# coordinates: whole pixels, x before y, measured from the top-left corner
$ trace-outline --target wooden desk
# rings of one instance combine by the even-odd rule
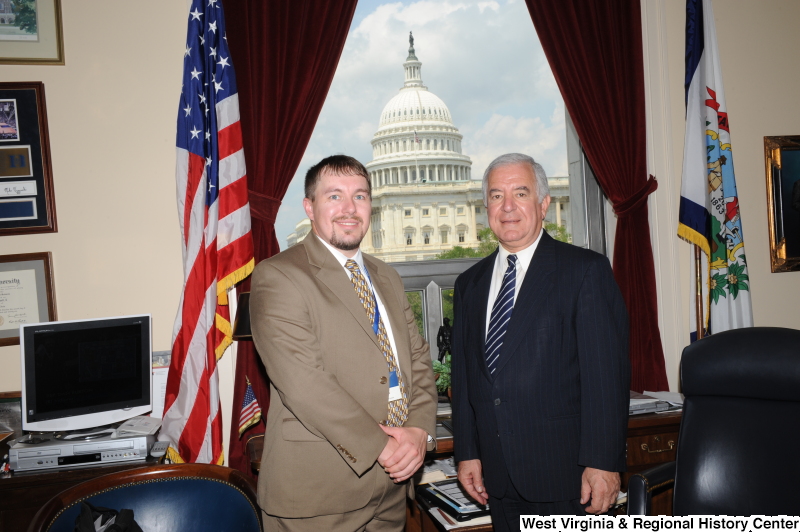
[[[622,475],[622,491],[626,491],[629,478],[634,474],[659,464],[675,460],[679,426],[682,413],[679,411],[662,414],[643,414],[629,417],[627,441],[627,472]],[[442,532],[443,530],[428,513],[426,501],[419,498],[407,501],[407,517],[406,532]],[[654,496],[652,508],[653,515],[672,515],[672,489],[668,489]],[[457,530],[465,532],[492,532],[493,528],[490,524],[473,527],[466,527]],[[452,436],[441,450],[447,449],[452,453]],[[445,451],[437,454],[447,454]]]
[[[71,469],[47,470],[40,472],[12,473],[0,477],[0,532],[17,532],[26,530],[39,508],[54,496],[68,488],[80,483],[109,473],[141,467],[145,465],[154,465],[158,463],[157,459],[150,458],[145,461],[128,462],[120,464]]]
[[[627,483],[631,475],[662,463],[675,460],[679,426],[682,413],[679,411],[662,414],[646,414],[629,417],[627,443],[627,472],[622,475],[622,491],[627,491]],[[428,514],[424,501],[407,500],[407,532],[441,532],[437,524]],[[453,451],[452,435],[440,425],[437,429],[437,450],[433,453],[429,453],[429,458],[441,458],[451,455]],[[672,515],[672,488],[653,497],[653,515]],[[255,437],[248,444],[252,466],[255,471],[259,470],[261,453],[263,449],[263,438]],[[491,532],[493,528],[489,525],[459,529],[465,532]]]
[[[643,414],[629,417],[627,441],[627,472],[622,475],[622,491],[627,491],[628,480],[634,474],[645,470],[659,464],[675,460],[678,440],[678,435],[682,412],[678,411],[661,414]],[[673,489],[671,488],[653,496],[652,502],[652,515],[672,515],[672,505]]]

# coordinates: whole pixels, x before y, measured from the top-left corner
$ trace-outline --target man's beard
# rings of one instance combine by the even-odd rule
[[[331,239],[330,244],[336,248],[345,251],[350,251],[358,249],[365,235],[366,231],[360,235],[351,234],[350,236],[355,240],[347,241],[340,238],[338,234],[334,230],[331,235]],[[351,216],[347,217],[343,217],[332,220],[334,223],[340,220],[354,220],[363,223],[363,220],[359,217],[354,217]],[[358,229],[354,229],[355,232]]]

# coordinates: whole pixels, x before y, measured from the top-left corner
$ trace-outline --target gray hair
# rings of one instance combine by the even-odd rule
[[[489,164],[484,173],[482,183],[484,204],[488,206],[488,182],[491,172],[500,167],[515,164],[524,164],[529,166],[535,176],[536,188],[536,192],[539,203],[543,201],[545,197],[549,195],[549,187],[546,174],[542,166],[531,157],[520,153],[508,153],[500,156],[496,158]]]

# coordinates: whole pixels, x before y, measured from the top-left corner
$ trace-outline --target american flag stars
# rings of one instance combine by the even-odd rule
[[[218,0],[204,0],[200,2],[195,2],[189,14],[189,25],[187,39],[181,108],[183,117],[178,126],[178,145],[204,159],[217,157],[219,148],[216,137],[212,132],[217,130],[217,117],[214,111],[219,101],[236,93],[235,80],[226,73],[231,70],[230,52],[219,20],[223,15]],[[218,188],[216,167],[208,166],[206,187],[211,190]]]

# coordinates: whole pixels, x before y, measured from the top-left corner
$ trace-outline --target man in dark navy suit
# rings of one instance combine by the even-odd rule
[[[621,471],[625,470],[625,445],[629,401],[628,316],[606,256],[554,240],[541,228],[551,197],[543,168],[527,155],[507,154],[494,160],[484,173],[483,188],[489,223],[500,244],[498,250],[460,275],[455,284],[455,315],[452,364],[455,459],[458,463],[458,478],[469,494],[481,503],[489,502],[495,531],[519,530],[519,515],[578,515],[606,513],[618,495]]]

